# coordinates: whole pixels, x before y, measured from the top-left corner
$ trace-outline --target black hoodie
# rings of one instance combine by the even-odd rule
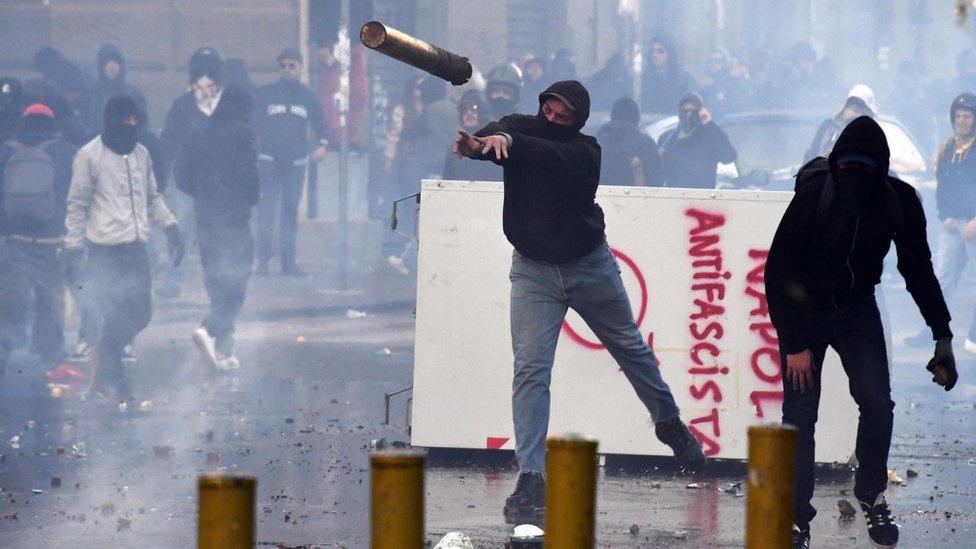
[[[898,267],[912,296],[936,339],[952,336],[949,326],[950,317],[931,263],[931,255],[926,239],[926,221],[920,200],[912,186],[893,177],[880,175],[876,187],[867,195],[869,199],[864,208],[856,208],[849,192],[838,184],[837,159],[847,153],[863,155],[876,160],[879,175],[888,172],[889,151],[885,136],[879,125],[868,117],[860,117],[849,124],[839,137],[828,159],[818,158],[805,165],[797,175],[797,191],[781,221],[771,245],[765,271],[765,283],[770,315],[784,350],[791,355],[808,349],[814,336],[808,330],[807,319],[810,312],[854,309],[872,300],[883,269],[883,261],[894,241],[898,258]]]
[[[103,129],[103,122],[101,115],[108,100],[112,97],[122,95],[132,97],[137,103],[145,101],[140,90],[127,82],[127,65],[121,49],[113,44],[106,44],[97,52],[96,65],[98,77],[93,93],[92,106],[93,104],[91,125],[99,134]],[[117,77],[113,79],[107,78],[104,73],[104,68],[109,61],[114,61],[120,65],[120,71]]]
[[[600,147],[595,138],[580,132],[589,115],[590,101],[588,91],[578,81],[559,81],[539,95],[540,108],[536,116],[513,114],[489,124],[475,135],[482,136],[504,133],[512,138],[508,159],[495,160],[493,155],[475,157],[482,160],[490,160],[504,167],[504,190],[503,230],[508,239],[520,254],[530,259],[557,264],[574,260],[592,251],[605,240],[603,211],[595,201],[600,169]],[[541,102],[551,93],[567,99],[577,107],[575,126],[558,126],[548,122],[541,111]]]
[[[243,87],[231,86],[223,91],[220,102],[205,126],[192,132],[185,142],[177,158],[174,173],[177,187],[192,198],[199,223],[246,224],[251,215],[251,209],[258,201],[260,190],[257,167],[257,145],[255,133],[250,124],[252,101],[250,94]]]

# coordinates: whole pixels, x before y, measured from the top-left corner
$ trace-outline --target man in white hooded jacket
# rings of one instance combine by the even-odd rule
[[[96,348],[89,397],[109,397],[113,388],[114,396],[123,402],[133,397],[122,365],[122,350],[149,322],[152,314],[150,263],[146,247],[150,221],[165,232],[171,261],[178,266],[184,254],[184,247],[177,222],[158,191],[150,156],[146,148],[137,142],[138,112],[134,101],[126,96],[116,96],[107,101],[104,113],[104,132],[79,150],[74,160],[67,206],[65,253],[67,261],[74,266],[84,263],[87,251],[86,279],[103,319],[102,336]]]

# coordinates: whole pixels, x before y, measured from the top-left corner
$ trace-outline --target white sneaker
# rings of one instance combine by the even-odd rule
[[[406,267],[403,260],[399,257],[394,255],[390,255],[387,259],[387,263],[395,270],[402,275],[407,276],[410,274],[410,270]]]
[[[240,368],[239,362],[235,355],[225,355],[218,352],[215,358],[215,368],[222,370],[234,370]]]
[[[964,350],[972,354],[976,354],[976,343],[967,337],[964,343]]]
[[[205,328],[201,327],[193,331],[192,338],[201,354],[202,358],[211,366],[218,367],[215,346],[215,338],[211,337]]]
[[[137,362],[137,357],[134,350],[133,346],[131,344],[124,346],[122,358],[123,362],[129,363],[133,363]]]

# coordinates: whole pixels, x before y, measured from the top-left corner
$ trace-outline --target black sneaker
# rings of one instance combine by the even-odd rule
[[[792,549],[810,549],[810,533],[809,526],[801,529],[798,525],[794,524],[792,532]]]
[[[678,415],[673,419],[655,424],[655,433],[658,439],[672,449],[679,466],[688,471],[697,471],[705,467],[706,460],[700,444],[681,420]]]
[[[899,536],[898,526],[892,519],[890,510],[883,494],[880,494],[875,500],[873,505],[859,499],[860,506],[865,515],[867,523],[869,537],[876,546],[888,548],[893,547],[897,544]]]
[[[545,478],[540,472],[520,472],[515,490],[506,500],[503,512],[507,524],[536,524],[540,522],[545,510]]]

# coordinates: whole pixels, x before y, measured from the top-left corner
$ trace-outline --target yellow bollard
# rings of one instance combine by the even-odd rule
[[[593,549],[595,542],[597,452],[598,442],[580,435],[571,434],[547,439],[547,463],[546,502],[544,547],[558,549]]]
[[[424,454],[419,451],[383,451],[374,453],[371,457],[371,549],[422,549],[425,544],[424,519]]]
[[[795,484],[794,476],[796,429],[790,425],[754,425],[748,429],[747,507],[746,524],[746,548],[751,549],[770,549],[789,548],[791,544]]]
[[[255,497],[256,479],[252,477],[207,474],[199,476],[198,483],[199,496],[198,511],[198,549],[251,549],[255,542]]]

